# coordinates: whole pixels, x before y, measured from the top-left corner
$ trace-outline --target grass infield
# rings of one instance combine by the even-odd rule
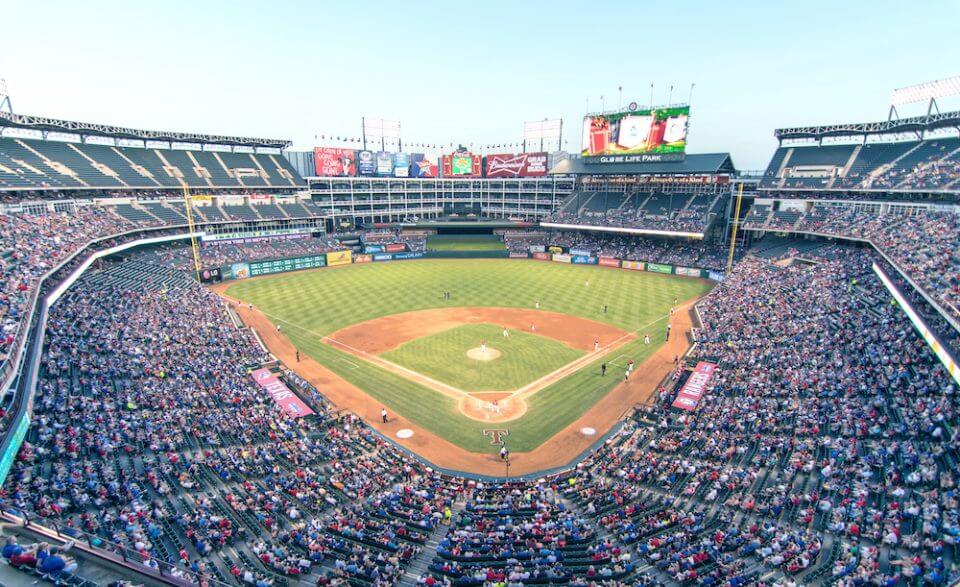
[[[682,303],[709,290],[710,285],[704,281],[667,275],[527,260],[466,260],[428,260],[365,264],[290,273],[231,284],[227,295],[255,304],[272,322],[282,324],[284,334],[304,353],[413,422],[470,451],[490,453],[498,451],[481,432],[487,425],[463,416],[452,399],[325,344],[322,337],[344,327],[381,316],[422,309],[459,306],[514,307],[532,308],[537,299],[543,309],[608,323],[628,331],[651,334],[654,344],[644,345],[639,338],[617,349],[614,354],[634,359],[639,365],[662,345],[662,330],[675,297]],[[532,450],[578,418],[623,379],[618,376],[599,377],[599,360],[528,397],[528,409],[524,416],[502,425],[510,430],[509,447],[518,452]],[[453,300],[443,300],[442,291],[451,291]]]
[[[465,391],[513,391],[571,362],[585,353],[547,337],[511,330],[508,337],[503,337],[503,328],[492,324],[469,324],[411,341],[381,355],[388,360]],[[482,340],[486,340],[489,352],[495,350],[501,353],[498,358],[488,361],[475,360],[467,357],[467,351],[480,347]]]

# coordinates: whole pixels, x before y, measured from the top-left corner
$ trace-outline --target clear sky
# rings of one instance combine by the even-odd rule
[[[523,121],[563,117],[569,149],[576,150],[585,103],[598,110],[602,94],[608,109],[617,103],[617,86],[623,86],[623,101],[648,102],[651,82],[655,84],[655,103],[665,102],[671,84],[676,98],[684,98],[694,82],[688,152],[730,151],[739,169],[764,168],[774,147],[773,129],[785,126],[884,119],[893,88],[954,75],[958,72],[960,1],[706,1],[670,2],[408,1],[272,2],[173,0],[143,2],[0,0],[0,77],[6,77],[16,112],[135,127],[293,139],[296,149],[313,147],[315,135],[359,135],[361,115],[400,120],[404,141],[479,144],[519,142]]]

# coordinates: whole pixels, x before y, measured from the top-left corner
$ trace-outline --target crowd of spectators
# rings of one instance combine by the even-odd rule
[[[677,210],[665,215],[648,213],[644,210],[630,209],[613,209],[602,211],[592,211],[586,210],[578,214],[559,211],[547,216],[544,221],[569,224],[593,226],[605,226],[654,230],[702,233],[707,227],[707,215],[699,210]]]
[[[868,207],[846,206],[814,207],[809,212],[801,216],[794,230],[869,240],[888,257],[943,308],[960,320],[960,213],[917,210],[910,214],[881,214]],[[768,224],[752,224],[756,228],[773,228]]]
[[[669,238],[613,235],[572,231],[549,232],[546,238],[547,243],[573,248],[586,249],[598,256],[612,257],[627,260],[643,261],[709,269],[721,270],[726,266],[728,250],[723,247],[703,241],[695,240],[688,241]],[[743,251],[737,250],[737,259]]]

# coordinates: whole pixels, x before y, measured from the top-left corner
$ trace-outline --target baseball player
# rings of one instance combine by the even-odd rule
[[[598,352],[600,348],[600,345],[599,340],[595,339],[594,344],[594,352]]]
[[[508,338],[509,336],[509,330],[505,327],[504,326],[503,332],[503,336],[504,338]]]
[[[484,355],[486,352],[486,343],[485,339],[481,341],[481,351]]]

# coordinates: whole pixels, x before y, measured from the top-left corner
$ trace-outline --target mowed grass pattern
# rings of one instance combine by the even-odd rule
[[[427,238],[426,248],[429,250],[444,251],[506,251],[506,246],[502,240],[497,236],[485,235],[478,235],[474,236],[464,235],[451,236],[441,235],[434,235]]]
[[[682,302],[709,291],[710,285],[700,280],[650,273],[528,260],[424,260],[349,266],[299,272],[234,283],[227,294],[255,305],[267,315],[301,351],[383,403],[389,409],[467,450],[490,453],[498,451],[481,432],[487,425],[461,415],[454,400],[323,343],[322,337],[346,326],[384,315],[429,308],[463,306],[512,307],[532,308],[534,301],[540,298],[543,309],[598,320],[639,334],[650,333],[654,344],[645,345],[638,339],[616,350],[612,356],[623,355],[617,362],[625,364],[630,357],[639,365],[662,345],[664,327],[674,298]],[[579,417],[623,379],[613,367],[605,378],[599,375],[600,358],[583,369],[531,396],[526,415],[505,425],[510,431],[508,445],[512,451],[530,451]],[[442,300],[442,291],[452,291],[453,300]]]
[[[465,391],[512,391],[545,375],[582,356],[584,352],[547,337],[511,330],[509,337],[504,337],[502,327],[488,324],[471,324],[449,329],[439,333],[413,340],[381,355],[385,359]],[[502,354],[492,361],[475,360],[466,356],[467,351],[478,347],[486,339],[488,349],[495,349]]]

